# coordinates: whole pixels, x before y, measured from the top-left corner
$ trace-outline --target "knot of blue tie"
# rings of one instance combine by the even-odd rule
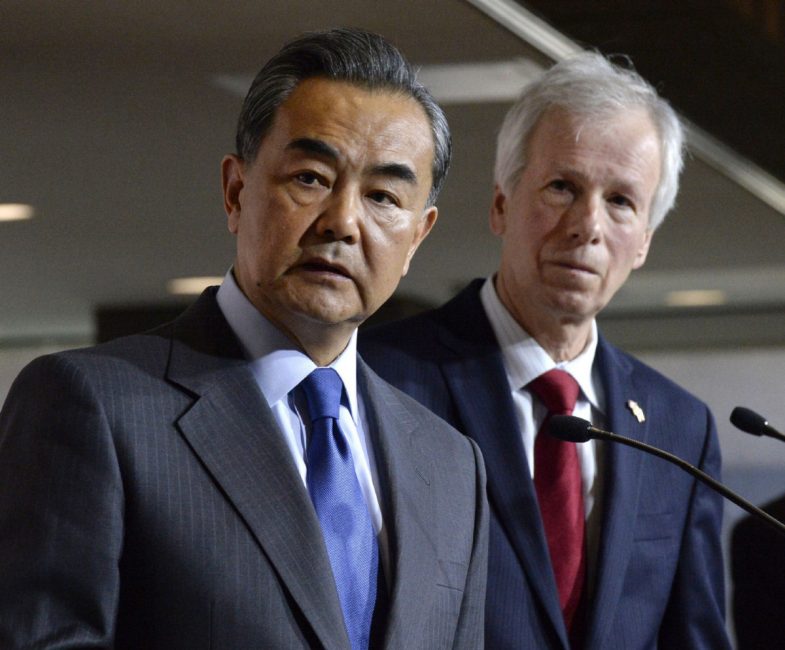
[[[317,368],[301,382],[308,404],[308,409],[312,421],[326,417],[338,420],[341,394],[343,386],[341,378],[333,368]]]

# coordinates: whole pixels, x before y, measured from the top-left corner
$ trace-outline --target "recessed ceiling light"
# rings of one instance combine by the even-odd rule
[[[681,290],[679,291],[671,291],[666,296],[666,305],[673,307],[697,307],[722,305],[727,302],[727,295],[725,291],[719,290]]]
[[[519,96],[522,88],[543,74],[543,68],[535,62],[521,58],[513,60],[433,65],[424,65],[418,68],[417,77],[441,104],[479,103],[486,102],[512,102]]]
[[[25,204],[15,203],[0,203],[0,222],[24,220],[32,218],[34,211],[33,206]]]
[[[220,285],[224,276],[200,276],[198,277],[189,277],[173,279],[167,282],[167,291],[172,294],[177,295],[198,295],[209,286]]]

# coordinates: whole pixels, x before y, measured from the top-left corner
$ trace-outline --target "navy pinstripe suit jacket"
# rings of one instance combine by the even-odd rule
[[[553,650],[569,648],[535,493],[515,415],[500,350],[479,299],[480,279],[441,308],[360,335],[360,350],[367,362],[384,378],[404,390],[478,443],[485,459],[491,512],[486,625],[486,648]],[[729,647],[724,625],[723,565],[720,546],[721,498],[675,467],[629,447],[607,446],[602,450],[604,479],[601,532],[593,591],[590,595],[584,650],[691,649],[718,650]],[[606,424],[610,430],[667,449],[715,476],[720,470],[719,446],[712,416],[705,405],[655,371],[600,339],[596,358],[607,403]],[[645,414],[645,422],[639,422],[626,402],[636,400]]]
[[[174,323],[155,332],[38,359],[20,373],[0,415],[0,648],[154,648],[159,649],[348,648],[339,602],[315,512],[273,418],[216,303],[213,288]],[[481,645],[487,550],[487,511],[482,460],[475,445],[358,362],[358,382],[368,413],[381,484],[381,502],[390,542],[389,594],[376,648],[475,648]]]

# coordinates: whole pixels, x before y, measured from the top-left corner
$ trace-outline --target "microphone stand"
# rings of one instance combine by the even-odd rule
[[[637,440],[593,427],[588,421],[573,416],[555,415],[550,418],[549,433],[560,439],[575,442],[584,442],[592,438],[619,443],[659,457],[679,467],[729,500],[746,511],[762,520],[785,537],[785,525],[781,522],[732,491],[706,473],[680,458],[670,453]]]

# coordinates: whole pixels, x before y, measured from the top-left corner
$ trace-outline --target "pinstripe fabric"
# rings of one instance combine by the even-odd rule
[[[348,648],[339,605],[317,519],[306,491],[236,343],[209,292],[169,328],[88,349],[38,359],[24,370],[13,386],[0,420],[0,648],[147,648],[171,650],[209,648]],[[378,428],[386,523],[391,526],[394,574],[386,577],[392,591],[381,647],[474,648],[483,613],[487,511],[483,500],[484,470],[474,447],[360,365],[358,370],[374,427]],[[446,457],[452,461],[451,472],[439,466]]]

